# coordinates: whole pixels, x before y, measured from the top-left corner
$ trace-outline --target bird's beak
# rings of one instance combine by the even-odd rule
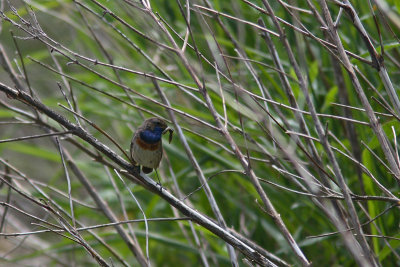
[[[172,128],[168,127],[162,132],[163,136],[166,132],[169,132],[169,143],[171,143],[174,130]]]

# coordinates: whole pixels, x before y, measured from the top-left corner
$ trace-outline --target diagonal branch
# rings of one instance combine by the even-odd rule
[[[110,149],[85,130],[78,126],[72,123],[67,119],[61,115],[50,109],[41,102],[33,98],[26,93],[20,90],[15,90],[0,82],[0,91],[4,92],[9,98],[17,100],[24,103],[29,106],[33,107],[50,118],[54,120],[70,131],[74,135],[87,142],[126,171],[123,173],[131,180],[140,184],[146,188],[164,199],[184,214],[189,217],[198,224],[204,227],[243,253],[248,259],[257,263],[263,266],[276,266],[275,264],[257,251],[252,245],[242,241],[237,236],[222,228],[215,222],[197,211],[191,208],[170,193],[164,189],[160,190],[160,186],[154,181],[144,175],[142,176],[138,174],[135,168],[125,160]]]

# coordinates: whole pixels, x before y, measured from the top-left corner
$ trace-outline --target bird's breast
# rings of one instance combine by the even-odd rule
[[[159,141],[155,143],[150,143],[146,142],[139,137],[137,138],[136,139],[136,144],[142,149],[152,151],[158,150],[161,146],[161,141]]]
[[[152,168],[156,169],[159,165],[162,157],[162,153],[163,153],[161,140],[156,143],[150,144],[142,139],[138,135],[133,141],[131,147],[131,155],[133,160],[138,164],[148,168]]]

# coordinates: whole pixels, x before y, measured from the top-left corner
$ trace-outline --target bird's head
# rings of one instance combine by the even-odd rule
[[[146,119],[142,125],[142,130],[147,132],[151,132],[151,133],[161,137],[161,135],[165,134],[167,132],[171,133],[170,134],[169,138],[169,142],[171,142],[172,138],[173,129],[169,128],[166,122],[163,120],[159,118],[154,117],[152,118]]]
[[[152,118],[146,119],[143,124],[143,128],[144,130],[148,130],[154,132],[158,132],[163,133],[164,130],[168,128],[168,126],[165,121],[159,118],[154,117]]]

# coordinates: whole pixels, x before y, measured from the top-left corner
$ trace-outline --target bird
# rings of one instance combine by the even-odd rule
[[[162,135],[169,131],[170,134],[169,139],[169,143],[171,142],[173,130],[169,128],[166,122],[162,119],[155,117],[151,117],[153,118],[146,119],[141,126],[139,126],[135,132],[131,141],[130,152],[131,158],[135,166],[138,165],[142,167],[142,171],[146,174],[151,173],[153,169],[157,169],[161,161],[163,152],[162,143]]]

